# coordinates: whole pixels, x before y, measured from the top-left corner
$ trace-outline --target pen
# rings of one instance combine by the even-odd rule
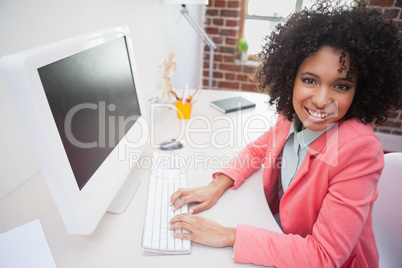
[[[200,88],[198,87],[194,93],[193,96],[194,98],[198,92]]]
[[[184,88],[183,91],[182,100],[182,104],[186,104],[185,103],[187,99],[186,97],[187,95],[188,83],[186,83]]]
[[[193,102],[195,97],[196,97],[197,94],[200,88],[198,87],[197,89],[192,96],[190,94],[189,101],[189,102]]]
[[[171,94],[173,94],[175,96],[176,100],[179,100],[179,98],[176,93],[172,90],[170,90]]]

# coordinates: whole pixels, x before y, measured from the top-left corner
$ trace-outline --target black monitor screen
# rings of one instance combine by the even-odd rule
[[[140,110],[125,37],[116,39],[39,68],[38,71],[59,133],[80,191],[134,123],[140,114]]]

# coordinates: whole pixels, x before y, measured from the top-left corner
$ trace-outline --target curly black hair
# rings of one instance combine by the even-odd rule
[[[357,76],[357,86],[355,95],[352,103],[344,118],[348,119],[354,117],[360,120],[365,124],[372,122],[380,123],[385,121],[388,117],[390,110],[397,110],[402,108],[402,53],[401,38],[395,25],[390,21],[385,20],[381,12],[374,8],[370,8],[363,2],[356,0],[350,5],[341,5],[338,1],[318,0],[313,7],[290,15],[286,23],[278,25],[275,31],[264,39],[267,41],[259,55],[263,61],[256,74],[260,90],[268,90],[271,105],[276,104],[277,111],[283,114],[288,120],[292,120],[295,112],[292,104],[293,88],[298,68],[304,60],[324,46],[328,46],[343,52],[340,61],[341,63],[347,52],[350,56],[351,64],[348,74],[356,72]],[[339,69],[339,73],[346,69],[345,65]]]

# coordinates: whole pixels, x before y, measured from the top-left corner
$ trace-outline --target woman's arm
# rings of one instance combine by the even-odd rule
[[[193,206],[189,213],[197,213],[213,206],[228,187],[236,188],[252,173],[260,168],[265,158],[270,138],[275,128],[275,126],[263,134],[254,142],[248,145],[233,158],[227,167],[223,167],[218,172],[214,174],[214,180],[206,186],[188,189],[180,189],[171,196],[171,204],[175,210],[186,204],[195,202],[200,204]]]

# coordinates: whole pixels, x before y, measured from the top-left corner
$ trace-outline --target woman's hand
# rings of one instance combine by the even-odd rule
[[[173,233],[174,238],[180,238],[190,240],[203,245],[215,247],[226,247],[234,245],[235,238],[236,228],[225,227],[220,225],[213,221],[200,216],[193,215],[189,214],[182,214],[174,217],[170,222],[171,225],[170,230],[181,229],[187,230],[190,233]]]
[[[176,210],[185,204],[191,203],[195,202],[199,204],[192,207],[189,211],[191,214],[200,212],[207,209],[211,207],[215,204],[226,189],[233,185],[233,180],[225,175],[221,174],[208,185],[196,188],[188,189],[180,189],[174,193],[171,197],[171,206],[173,206],[173,210]]]

